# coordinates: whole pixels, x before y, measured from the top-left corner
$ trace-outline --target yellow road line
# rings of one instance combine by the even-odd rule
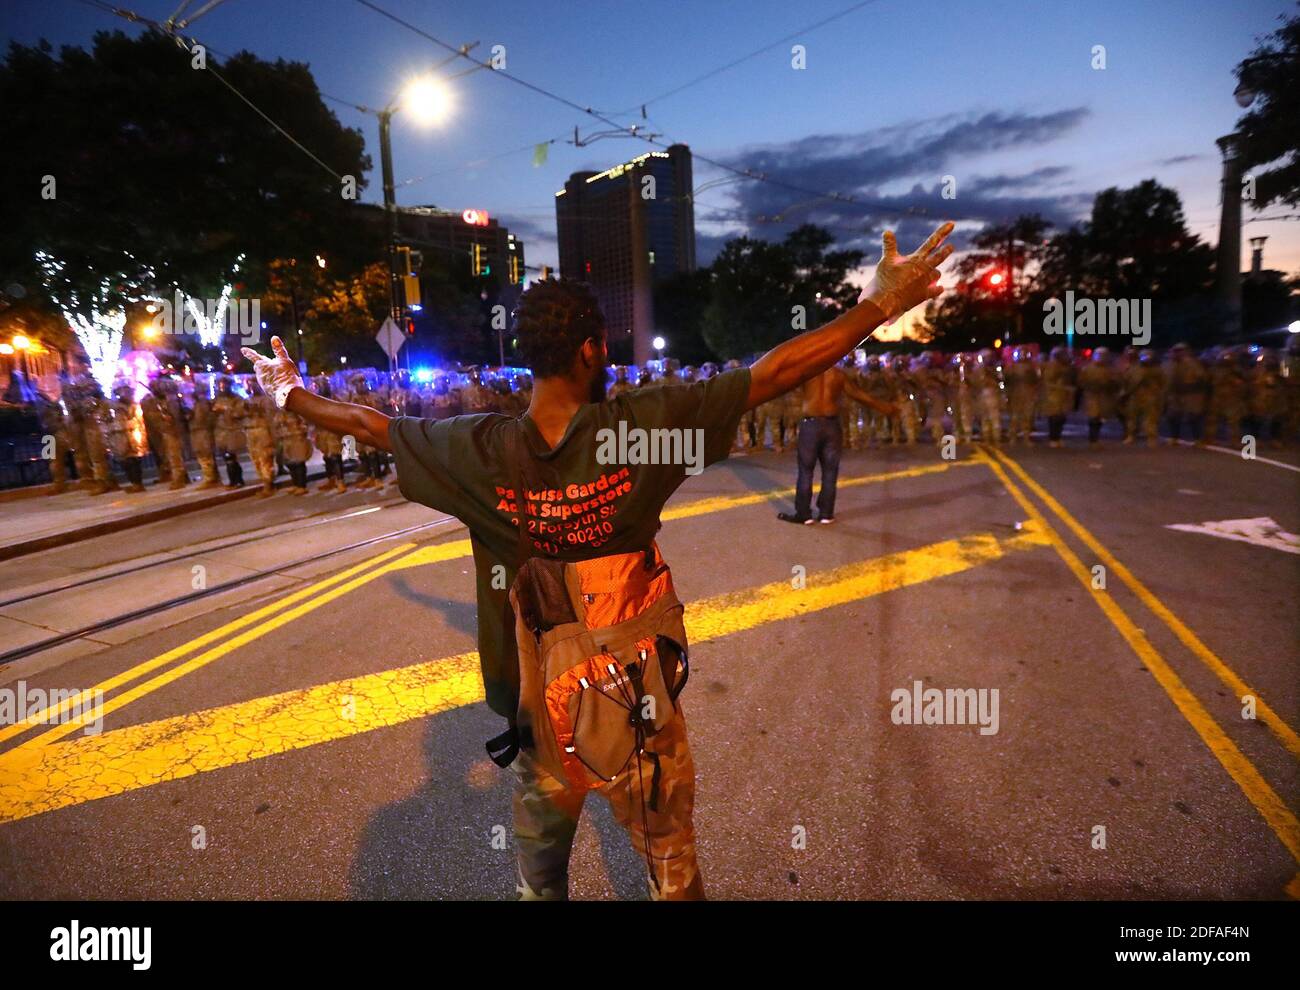
[[[1300,864],[1300,822],[1254,766],[1235,745],[1197,698],[1106,591],[1092,588],[1091,573],[1038,509],[1011,480],[999,462],[985,454],[989,466],[1033,522],[1037,524],[1077,579],[1091,594],[1099,606],[1208,748],[1233,779],[1296,861]]]
[[[77,695],[63,700],[59,705],[46,708],[30,718],[0,728],[0,743],[31,728],[35,724],[47,724],[80,703],[85,711],[96,692],[108,693],[154,670],[256,622],[294,603],[317,593],[367,568],[415,546],[409,543],[386,551],[243,616],[84,690]]]
[[[383,553],[279,600],[127,670],[18,722],[0,727],[0,743],[38,725],[49,724],[79,705],[84,712],[91,704],[97,692],[105,694],[336,584],[366,568],[379,563],[415,546],[409,543]],[[685,518],[759,503],[793,495],[794,488],[782,488],[760,493],[699,499],[666,511],[660,516],[663,521]],[[468,538],[447,543],[425,546],[406,556],[401,567],[412,567],[441,562],[472,555],[472,547]],[[953,466],[967,466],[977,462],[966,460],[841,479],[840,488],[911,478],[944,471]],[[130,699],[135,700],[152,690],[171,682],[175,677],[150,680],[148,689],[136,689]],[[44,744],[68,731],[66,725],[61,729],[54,729],[22,745]],[[204,655],[201,662],[182,668],[185,674],[231,651],[232,647]],[[107,704],[104,710],[114,710],[127,702],[115,698],[110,709]],[[257,631],[259,636],[278,627],[278,623]],[[241,638],[239,646],[258,636]],[[382,573],[400,569],[393,566]]]
[[[1118,560],[1053,497],[1007,454],[995,450],[997,455],[1039,499],[1043,501],[1110,571],[1119,577],[1147,608],[1163,621],[1186,647],[1203,662],[1239,700],[1248,695],[1256,699],[1257,718],[1268,727],[1295,758],[1300,759],[1300,735],[1222,660],[1153,593]]]
[[[297,605],[177,666],[171,668],[106,701],[97,709],[97,713],[105,716],[146,695],[297,619],[367,583],[402,567],[402,557],[381,564],[376,568],[351,579]],[[41,749],[77,728],[63,723],[14,747],[7,752]],[[384,555],[388,557],[414,546],[406,544]]]
[[[0,756],[0,821],[10,821],[362,733],[482,700],[477,653],[469,653],[159,720],[39,748],[13,750]],[[1001,541],[989,534],[938,543],[809,575],[805,589],[795,590],[787,580],[692,602],[687,611],[687,632],[695,644],[965,571],[1015,552],[1047,545],[1041,530],[1032,525],[1015,537]],[[387,566],[395,569],[404,565],[400,559]]]
[[[721,496],[702,498],[665,510],[660,519],[665,522],[728,509],[768,502],[776,499],[793,497],[796,491],[793,486],[736,496]],[[837,489],[918,477],[944,472],[950,468],[972,466],[980,462],[971,459],[960,461],[944,461],[934,464],[888,472],[839,479]]]

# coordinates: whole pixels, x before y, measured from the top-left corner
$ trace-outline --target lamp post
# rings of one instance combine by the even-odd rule
[[[451,108],[450,94],[444,83],[432,77],[423,77],[410,82],[399,97],[380,110],[362,107],[363,111],[378,116],[380,144],[390,290],[390,315],[398,325],[402,318],[402,307],[399,301],[394,258],[397,239],[397,220],[395,198],[395,186],[391,145],[391,126],[393,115],[404,108],[422,124],[435,124],[441,122]]]

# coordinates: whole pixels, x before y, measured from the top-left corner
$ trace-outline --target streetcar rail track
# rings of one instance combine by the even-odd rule
[[[459,522],[453,516],[429,522],[410,526],[294,560],[260,571],[111,617],[83,627],[40,640],[0,654],[0,666],[91,635],[192,602],[241,587],[316,561],[410,534]]]

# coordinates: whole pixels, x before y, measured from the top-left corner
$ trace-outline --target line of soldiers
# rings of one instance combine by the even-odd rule
[[[1119,421],[1125,445],[1143,438],[1150,447],[1158,445],[1162,425],[1170,443],[1184,438],[1204,445],[1219,438],[1221,428],[1228,442],[1239,444],[1244,431],[1275,446],[1300,438],[1300,340],[1293,340],[1285,351],[1254,347],[1215,348],[1197,356],[1186,344],[1177,344],[1164,355],[1150,348],[1129,347],[1119,355],[1099,346],[1085,360],[1058,346],[1043,360],[1030,348],[1014,348],[1008,361],[991,349],[950,355],[932,351],[919,355],[870,356],[860,369],[848,357],[844,368],[872,398],[897,407],[895,415],[884,415],[846,399],[841,415],[846,446],[859,450],[874,443],[914,443],[926,432],[935,443],[950,433],[963,443],[978,437],[990,443],[1027,442],[1039,416],[1045,417],[1049,446],[1060,448],[1065,421],[1077,410],[1087,419],[1089,443],[1097,444],[1106,421]],[[797,392],[766,402],[744,416],[734,450],[739,454],[771,445],[778,453],[793,445],[802,408]]]

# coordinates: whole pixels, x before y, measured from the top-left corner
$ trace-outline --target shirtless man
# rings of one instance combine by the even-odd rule
[[[899,410],[891,404],[880,402],[858,387],[841,366],[837,365],[806,381],[801,387],[802,404],[797,443],[798,470],[794,513],[780,512],[777,518],[787,522],[810,525],[816,522],[827,524],[833,523],[838,470],[843,441],[840,413],[845,394],[870,409],[887,416],[896,416]],[[821,483],[817,498],[818,516],[815,521],[811,514],[811,494],[814,466],[821,466]]]

